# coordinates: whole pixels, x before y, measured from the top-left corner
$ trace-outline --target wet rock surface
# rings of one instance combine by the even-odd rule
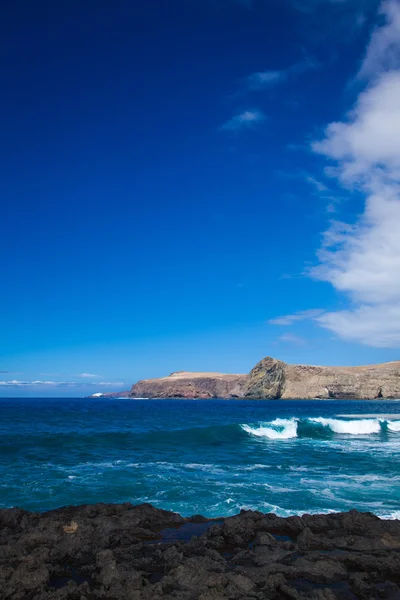
[[[96,505],[64,508],[41,514],[16,509],[0,510],[0,600],[148,600],[169,599],[184,600],[297,599],[310,598],[316,600],[377,599],[400,600],[400,521],[383,521],[371,514],[352,511],[348,513],[284,518],[252,511],[243,511],[237,516],[213,521],[196,516],[186,520],[175,513],[159,510],[149,505],[134,506],[130,504],[114,505]]]

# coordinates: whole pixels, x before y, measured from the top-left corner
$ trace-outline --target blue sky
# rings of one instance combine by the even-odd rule
[[[5,4],[0,25],[2,63],[1,220],[2,290],[0,296],[0,395],[71,396],[127,388],[137,379],[164,375],[175,370],[210,370],[246,373],[262,356],[271,355],[287,361],[320,364],[358,364],[399,359],[400,336],[400,2],[364,0],[181,0],[140,3],[124,0],[57,3],[24,1]]]

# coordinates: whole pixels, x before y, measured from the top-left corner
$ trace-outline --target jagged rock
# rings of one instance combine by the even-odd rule
[[[158,510],[149,505],[133,506],[128,503],[121,505],[98,505],[64,508],[41,514],[11,509],[0,512],[0,600],[279,600],[287,599],[342,600],[358,598],[362,600],[395,599],[400,597],[399,579],[400,567],[400,521],[383,521],[371,514],[352,511],[348,513],[284,518],[246,510],[234,517],[220,520],[199,537],[187,541],[187,528],[179,538],[179,528],[186,524],[202,522],[199,516],[187,520],[174,513]],[[168,536],[172,527],[177,528],[173,543]],[[290,534],[292,542],[284,541],[280,536]],[[64,529],[76,525],[70,533]]]
[[[331,367],[300,365],[292,365],[267,357],[258,363],[250,373],[245,386],[244,396],[248,398],[265,398],[302,399],[321,398],[344,399],[348,398],[357,399],[400,398],[400,361],[359,367]]]

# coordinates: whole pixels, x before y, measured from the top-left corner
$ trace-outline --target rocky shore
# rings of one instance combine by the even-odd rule
[[[64,508],[41,514],[16,509],[0,510],[0,599],[5,600],[169,600],[311,599],[318,600],[382,599],[395,600],[400,599],[400,521],[383,521],[371,514],[352,511],[347,513],[284,518],[259,512],[245,511],[234,517],[212,521],[197,516],[186,519],[174,513],[156,509],[150,505],[134,506],[128,503],[120,505],[102,504]]]

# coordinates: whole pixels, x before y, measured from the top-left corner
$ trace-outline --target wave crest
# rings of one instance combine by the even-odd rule
[[[272,440],[282,440],[300,437],[318,438],[331,437],[334,435],[349,435],[353,436],[370,435],[378,434],[382,432],[400,433],[400,421],[387,420],[378,418],[370,419],[354,419],[350,420],[320,417],[312,418],[305,418],[301,419],[293,417],[289,419],[284,419],[278,418],[273,421],[254,425],[245,424],[241,425],[242,430],[251,435]]]
[[[327,427],[336,434],[360,435],[365,435],[377,433],[381,432],[381,422],[377,419],[370,419],[344,420],[325,418],[320,417],[318,418],[312,418],[308,420],[311,422],[321,424],[322,426]]]
[[[260,437],[266,437],[273,440],[282,439],[288,439],[297,437],[297,428],[298,422],[296,418],[288,419],[279,419],[279,418],[267,424],[256,427],[252,427],[248,425],[242,425],[242,429],[248,433]]]

